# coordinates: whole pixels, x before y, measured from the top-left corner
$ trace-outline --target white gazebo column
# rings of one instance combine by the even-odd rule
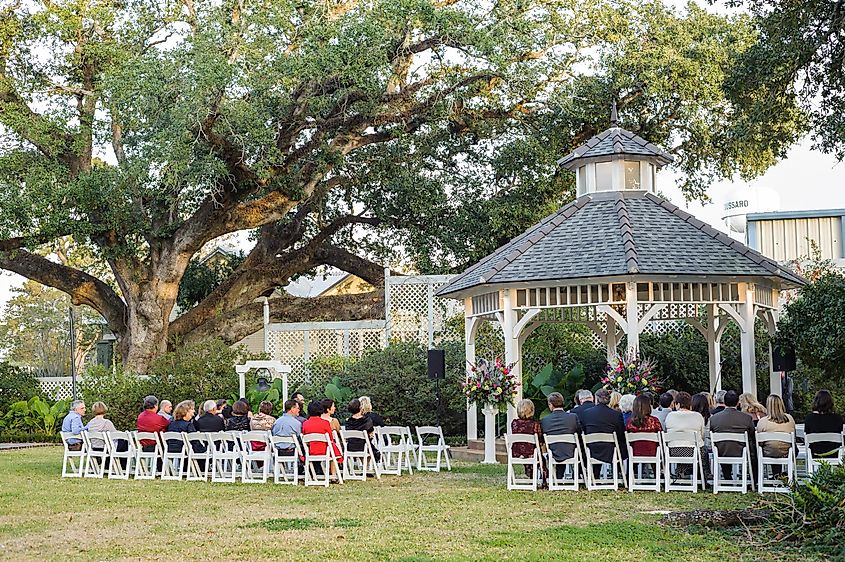
[[[513,364],[512,373],[519,385],[515,403],[522,398],[522,388],[521,363],[520,358],[521,348],[519,344],[519,334],[515,333],[516,319],[516,315],[513,305],[512,294],[510,289],[503,289],[503,324],[505,356],[504,361],[508,365]],[[508,405],[507,410],[507,431],[509,431],[512,420],[516,418],[516,409],[514,405]]]
[[[467,377],[471,372],[471,368],[476,363],[475,352],[475,339],[478,326],[481,320],[475,317],[465,316],[465,345],[466,365]],[[467,440],[478,440],[477,412],[477,404],[467,402]],[[471,306],[471,299],[467,299],[468,303],[467,306]]]
[[[766,312],[767,328],[770,339],[768,346],[768,362],[770,381],[770,393],[779,396],[783,397],[781,372],[774,370],[773,356],[771,339],[775,334],[777,329],[778,313],[776,310],[770,310]]]
[[[742,386],[742,391],[750,393],[756,397],[757,395],[756,380],[756,366],[755,335],[754,331],[755,323],[754,300],[754,285],[749,283],[740,284],[740,290],[744,297],[741,309],[742,324],[741,329]]]
[[[606,315],[606,333],[605,337],[607,362],[610,364],[617,354],[617,346],[618,344],[616,331],[617,323],[615,319],[607,313]]]
[[[638,308],[636,282],[626,282],[626,318],[628,330],[627,331],[627,341],[626,356],[639,353],[639,340],[640,330]]]
[[[719,314],[719,310],[716,304],[708,304],[708,321],[705,335],[708,346],[709,376],[709,390],[713,393],[722,389],[721,370],[721,355],[720,342],[723,331],[724,320],[722,320]]]

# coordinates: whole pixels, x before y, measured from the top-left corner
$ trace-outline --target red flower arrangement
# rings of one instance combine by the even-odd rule
[[[471,366],[466,380],[462,385],[465,396],[471,404],[492,405],[497,407],[501,410],[509,404],[513,404],[519,384],[512,372],[513,364],[504,364],[498,357],[492,366],[486,361],[482,360]]]

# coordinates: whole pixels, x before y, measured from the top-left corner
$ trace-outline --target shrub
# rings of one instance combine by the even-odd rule
[[[370,351],[345,371],[340,378],[341,385],[351,388],[354,396],[369,395],[374,403],[374,409],[384,417],[388,424],[415,425],[434,425],[437,421],[435,382],[427,377],[426,349],[414,343],[393,343],[383,350]],[[442,346],[446,351],[446,378],[438,382],[442,398],[440,416],[440,422],[446,435],[459,435],[465,431],[465,421],[466,401],[461,389],[461,384],[465,379],[465,359],[463,343],[449,343]]]
[[[790,493],[786,495],[773,494],[765,496],[762,507],[770,511],[770,515],[762,530],[766,534],[774,536],[775,540],[786,540],[795,542],[807,549],[823,555],[825,559],[845,559],[845,511],[842,506],[845,505],[845,467],[823,464],[806,483],[793,485]]]
[[[27,400],[23,400],[10,404],[2,417],[2,427],[8,430],[41,433],[48,435],[55,435],[62,419],[69,409],[70,399],[60,400],[52,404],[36,395]]]
[[[61,443],[61,436],[57,433],[49,435],[41,432],[31,432],[20,430],[4,430],[0,432],[0,443]]]
[[[0,410],[4,410],[10,404],[23,400],[27,400],[32,397],[42,395],[40,385],[36,377],[31,371],[13,365],[7,362],[0,362]]]
[[[81,395],[89,406],[96,401],[103,401],[109,409],[107,417],[112,420],[118,430],[130,430],[135,429],[137,416],[141,411],[143,397],[154,392],[154,388],[149,378],[136,375],[125,371],[119,366],[114,370],[108,367],[97,365],[88,369],[80,384]]]

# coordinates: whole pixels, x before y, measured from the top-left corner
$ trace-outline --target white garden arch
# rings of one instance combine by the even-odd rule
[[[281,378],[283,387],[282,394],[282,402],[287,401],[288,397],[288,377],[291,372],[291,367],[279,361],[269,360],[251,360],[234,367],[239,377],[239,397],[245,397],[246,393],[246,373],[252,370],[259,370],[264,369],[271,373],[271,379]]]

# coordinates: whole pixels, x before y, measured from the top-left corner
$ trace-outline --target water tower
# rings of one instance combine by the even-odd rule
[[[757,186],[743,186],[732,190],[728,193],[724,201],[722,218],[728,227],[730,236],[746,243],[746,218],[748,214],[767,212],[772,212],[780,210],[780,197],[778,193],[770,188]]]

